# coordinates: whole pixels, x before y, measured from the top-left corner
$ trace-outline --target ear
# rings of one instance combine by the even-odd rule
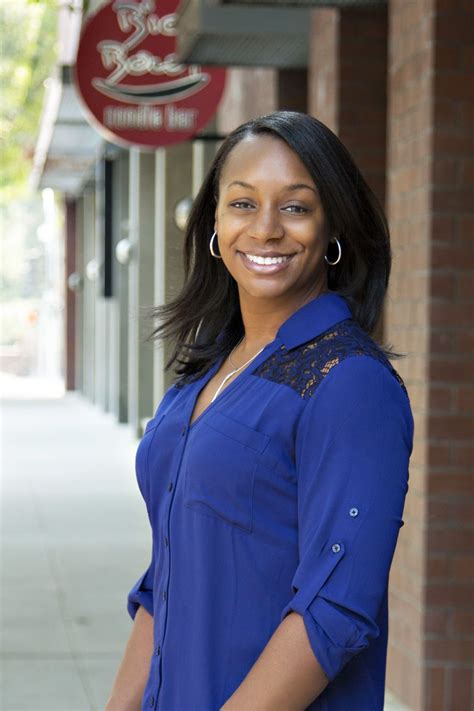
[[[214,217],[214,231],[217,232],[218,232],[218,212],[217,205],[215,210]]]

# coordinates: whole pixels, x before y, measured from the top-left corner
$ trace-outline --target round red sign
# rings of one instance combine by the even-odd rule
[[[85,104],[89,120],[108,141],[127,147],[132,146],[150,149],[179,143],[195,135],[208,123],[215,113],[224,90],[226,74],[225,68],[178,64],[176,53],[176,29],[178,0],[161,0],[157,9],[155,0],[114,0],[101,8],[86,21],[81,35],[74,72],[76,86]]]

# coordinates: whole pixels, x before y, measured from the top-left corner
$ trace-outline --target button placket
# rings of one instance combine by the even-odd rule
[[[164,528],[169,529],[163,532],[163,542],[166,550],[164,571],[164,585],[167,587],[169,583],[170,559],[171,553],[170,547],[169,530],[170,517],[174,496],[169,496],[167,510],[164,519]],[[186,442],[186,437],[188,430],[188,426],[183,426],[180,431],[181,440],[183,444],[181,454],[176,473],[175,480],[168,483],[167,488],[168,492],[172,493],[175,484],[178,480],[183,458]],[[150,706],[154,706],[155,701],[158,697],[162,679],[162,646],[165,640],[161,638],[161,644],[158,645],[155,651],[155,656],[160,659],[157,659],[158,669],[158,688],[156,693],[156,697],[151,697],[150,702]],[[166,618],[168,613],[167,598],[167,589],[163,588],[162,595],[163,604],[160,611],[162,622],[162,629],[165,629]],[[168,567],[168,571],[166,571],[166,563]]]

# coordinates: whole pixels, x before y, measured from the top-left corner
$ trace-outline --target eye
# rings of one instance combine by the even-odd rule
[[[252,206],[249,202],[245,201],[237,201],[233,203],[231,203],[231,207],[242,208],[244,209],[248,207],[252,207]]]
[[[295,214],[302,214],[308,212],[307,208],[303,207],[299,205],[291,205],[284,208],[283,209],[283,210],[292,212]]]

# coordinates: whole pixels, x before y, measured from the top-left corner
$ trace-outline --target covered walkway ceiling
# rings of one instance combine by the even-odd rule
[[[181,62],[225,66],[251,66],[283,68],[305,68],[308,62],[308,33],[310,25],[310,10],[319,7],[332,7],[337,8],[386,6],[386,0],[183,0],[178,11],[178,57]]]
[[[104,142],[102,138],[88,123],[71,79],[71,66],[64,65],[59,68],[56,76],[50,79],[41,121],[40,131],[36,147],[31,182],[33,189],[51,188],[70,196],[78,196],[93,171],[98,153]]]

